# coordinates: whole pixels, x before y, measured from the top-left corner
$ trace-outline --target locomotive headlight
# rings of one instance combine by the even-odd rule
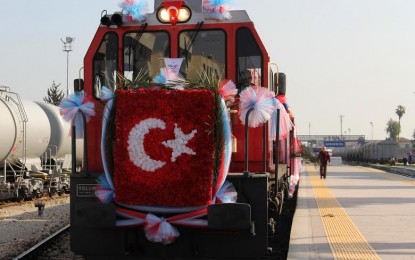
[[[182,7],[179,11],[178,20],[180,22],[186,22],[190,19],[191,13],[190,9],[186,7]]]
[[[170,22],[170,17],[168,12],[165,8],[161,8],[158,12],[158,13],[157,17],[159,21],[163,23],[167,23]]]
[[[188,21],[190,19],[191,15],[191,10],[186,6],[167,5],[168,1],[165,5],[160,8],[157,12],[157,19],[162,23],[172,23],[170,24],[174,25],[177,23],[184,23]],[[170,2],[173,3],[175,2]]]

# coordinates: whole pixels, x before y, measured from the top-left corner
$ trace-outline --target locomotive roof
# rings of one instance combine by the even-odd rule
[[[252,22],[250,18],[245,10],[238,10],[230,11],[231,19],[225,19],[221,20],[213,19],[209,17],[209,13],[201,11],[201,8],[193,8],[193,6],[189,6],[191,9],[192,13],[191,17],[189,21],[185,23],[178,23],[177,26],[179,26],[182,24],[190,25],[192,24],[196,25],[202,21],[206,24],[215,24],[238,23],[248,23]],[[138,22],[124,21],[123,26],[141,26],[141,24],[147,23],[149,26],[154,25],[161,25],[171,26],[171,24],[164,24],[157,20],[157,9],[155,8],[154,12],[146,15],[146,19],[142,22]],[[112,15],[106,15],[109,17]],[[115,14],[120,14],[119,12]]]

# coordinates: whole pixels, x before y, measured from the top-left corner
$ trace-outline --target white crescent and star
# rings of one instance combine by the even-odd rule
[[[156,118],[149,118],[139,122],[138,124],[131,129],[128,139],[128,148],[130,160],[138,167],[143,170],[153,172],[162,167],[167,163],[156,159],[155,160],[146,154],[144,147],[144,141],[145,135],[149,133],[151,129],[155,129],[158,128],[164,130],[166,129],[166,125],[164,121]],[[175,139],[164,141],[162,143],[165,147],[172,148],[173,150],[171,158],[171,162],[175,162],[177,158],[183,154],[193,155],[197,154],[193,150],[186,146],[188,142],[192,139],[197,132],[196,128],[188,134],[184,134],[181,128],[175,123],[174,135],[175,133]]]
[[[175,123],[175,127],[174,131],[175,135],[175,139],[162,142],[163,146],[169,147],[173,149],[173,151],[171,159],[172,162],[175,162],[176,158],[180,156],[181,154],[186,153],[184,154],[194,155],[196,154],[193,150],[187,147],[186,146],[186,145],[190,139],[192,139],[197,132],[196,128],[189,134],[184,134],[180,128]]]

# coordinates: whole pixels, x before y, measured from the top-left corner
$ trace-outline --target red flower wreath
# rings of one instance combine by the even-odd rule
[[[212,196],[212,183],[214,168],[214,159],[215,147],[214,138],[215,116],[215,106],[213,93],[207,90],[157,90],[139,89],[135,91],[129,90],[117,90],[116,113],[116,127],[114,165],[114,183],[117,202],[129,205],[142,205],[172,207],[203,206],[210,204]],[[179,147],[174,146],[178,143]],[[136,131],[132,131],[135,127]]]

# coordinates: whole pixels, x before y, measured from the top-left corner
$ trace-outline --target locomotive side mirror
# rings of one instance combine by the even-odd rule
[[[280,95],[285,95],[286,93],[286,77],[285,73],[275,73],[274,76],[274,88],[277,93],[275,94]]]
[[[74,91],[78,91],[78,92],[83,90],[84,88],[84,83],[83,79],[75,79],[74,82]]]

